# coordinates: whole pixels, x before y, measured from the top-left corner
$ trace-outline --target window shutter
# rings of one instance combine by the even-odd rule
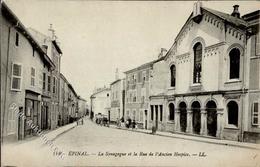
[[[11,89],[14,90],[20,90],[21,88],[21,73],[22,69],[21,65],[13,63],[12,66],[12,78]]]
[[[138,73],[138,82],[141,82],[142,81],[141,76],[142,78],[142,74],[140,70]]]
[[[259,117],[258,119],[259,115],[259,104],[260,103],[257,102],[253,103],[252,108],[252,125],[259,125]]]
[[[260,33],[258,33],[256,36],[256,54],[257,56],[260,55]],[[259,28],[258,27],[258,32],[259,32]]]
[[[146,81],[150,80],[149,79],[149,73],[150,75],[149,70],[148,68],[146,71]]]

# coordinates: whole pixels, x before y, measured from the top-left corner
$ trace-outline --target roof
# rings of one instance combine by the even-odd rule
[[[201,8],[213,14],[226,21],[233,24],[234,25],[241,28],[244,28],[248,26],[248,23],[242,19],[240,18],[235,17],[229,14],[214,10],[209,8],[203,7]]]
[[[122,80],[120,79],[118,79],[114,81],[109,85],[112,85]]]
[[[44,63],[45,63],[51,67],[55,67],[54,63],[52,61],[49,57],[44,51],[41,47],[41,46],[34,38],[29,32],[26,28],[21,22],[18,18],[11,10],[6,4],[5,2],[2,2],[2,6],[1,11],[2,15],[8,19],[8,21],[14,25],[16,25],[15,28],[28,40],[31,45],[39,54]]]
[[[69,83],[65,76],[61,73],[60,72],[60,77],[67,83]]]
[[[68,86],[72,91],[76,97],[77,96],[78,96],[72,85],[69,83]]]
[[[79,96],[77,98],[80,100],[87,102],[85,99]]]
[[[95,95],[104,91],[110,91],[110,88],[105,88],[101,89],[91,95],[91,98],[95,96],[93,95]]]
[[[139,70],[149,67],[151,67],[154,63],[164,60],[165,56],[162,56],[161,58],[151,61],[147,63],[141,65],[135,68],[124,72],[126,74]]]
[[[59,54],[62,54],[62,52],[59,46],[60,45],[58,45],[56,40],[53,40],[52,42],[54,45]]]

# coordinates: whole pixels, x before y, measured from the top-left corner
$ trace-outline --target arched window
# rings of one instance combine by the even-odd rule
[[[236,102],[235,101],[231,101],[227,104],[228,114],[228,124],[232,124],[233,125],[238,126],[238,106]]]
[[[172,103],[170,103],[169,106],[169,120],[174,120],[175,108],[174,104]]]
[[[232,79],[237,79],[239,78],[240,64],[240,53],[239,49],[235,48],[233,49],[229,52],[230,64],[230,73],[229,78]]]
[[[194,62],[193,77],[193,83],[199,83],[201,82],[201,78],[202,62],[202,47],[201,43],[198,42],[198,44],[197,42],[193,48],[194,54]]]
[[[171,87],[175,87],[176,77],[176,69],[175,65],[173,65],[170,67],[171,75]]]

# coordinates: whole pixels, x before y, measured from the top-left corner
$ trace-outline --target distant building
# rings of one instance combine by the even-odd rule
[[[60,108],[59,106],[58,124],[60,126],[65,125],[69,123],[69,102],[70,104],[69,97],[69,83],[68,81],[62,73],[60,73],[60,89],[59,94],[60,92],[59,104]]]
[[[51,97],[51,105],[45,105],[48,104],[48,99],[44,98],[43,99],[43,115],[47,117],[45,118],[46,120],[48,116],[48,128],[49,128],[53,129],[57,127],[58,123],[59,107],[60,76],[60,64],[62,53],[62,52],[56,40],[57,37],[55,36],[54,31],[51,24],[49,31],[49,35],[47,35],[43,34],[32,28],[27,29],[29,30],[29,31],[35,38],[42,47],[46,54],[48,55],[55,65],[55,67],[51,72],[51,73],[47,71],[43,72],[43,76],[44,90],[47,91],[47,98]]]
[[[110,121],[110,95],[111,91],[110,88],[106,88],[106,87],[104,88],[100,88],[95,90],[93,94],[92,94],[90,98],[91,102],[91,118],[95,119],[95,118],[97,114],[101,114],[107,116]]]
[[[77,119],[78,115],[77,116],[78,112],[78,96],[73,87],[71,84],[68,84],[68,113],[69,123],[71,123]]]
[[[124,110],[125,92],[125,79],[119,79],[118,74],[118,69],[116,72],[115,82],[114,80],[110,85],[111,91],[111,97],[110,95],[111,103],[111,108],[110,121],[111,121],[115,122],[123,117],[124,117]]]
[[[87,108],[87,101],[79,96],[78,97],[78,118],[80,118],[84,116],[86,116]]]
[[[142,65],[136,68],[129,70],[125,72],[126,76],[126,89],[125,100],[126,98],[125,105],[125,119],[131,118],[129,119],[135,120],[139,128],[143,128],[147,129],[148,127],[148,116],[149,106],[150,86],[151,72],[153,64],[158,61],[161,61],[163,58],[163,56],[155,60],[150,62]]]
[[[26,121],[31,120],[34,127],[42,128],[47,126],[47,120],[44,120],[41,111],[42,100],[45,95],[43,88],[43,72],[48,71],[49,72],[56,68],[53,62],[46,54],[40,45],[29,32],[13,12],[9,9],[5,3],[2,3],[1,8],[1,75],[1,136],[8,141],[21,139],[37,134]],[[26,117],[25,121],[22,116]],[[50,103],[46,104],[50,106]]]

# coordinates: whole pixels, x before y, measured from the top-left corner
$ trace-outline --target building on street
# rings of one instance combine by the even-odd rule
[[[234,6],[233,12],[229,14],[203,7],[201,2],[195,2],[194,9],[178,34],[172,46],[167,53],[163,62],[154,63],[153,69],[152,96],[150,96],[150,102],[149,113],[151,113],[151,120],[158,130],[169,131],[194,135],[208,136],[217,138],[230,140],[259,142],[259,100],[260,94],[259,90],[260,86],[259,55],[259,10],[240,17],[238,5]]]
[[[103,87],[105,88],[99,88],[93,91],[95,92],[90,96],[91,104],[91,111],[90,118],[94,120],[95,120],[97,115],[100,114],[107,116],[107,117],[110,121],[110,115],[111,113],[110,108],[111,104],[110,99],[111,89],[109,88]]]
[[[125,79],[119,79],[118,68],[116,71],[115,77],[115,81],[114,81],[110,84],[111,92],[111,97],[110,95],[111,101],[111,110],[110,121],[115,122],[116,122],[123,117],[124,119],[124,110],[125,92]]]
[[[43,109],[42,111],[44,116],[48,117],[48,125],[49,129],[55,129],[58,125],[59,106],[60,76],[60,64],[62,53],[62,52],[58,44],[54,29],[53,30],[52,25],[51,24],[49,30],[48,28],[49,34],[47,35],[43,34],[40,32],[32,28],[29,28],[30,33],[34,36],[37,41],[41,44],[42,48],[45,52],[48,55],[55,65],[55,68],[51,71],[50,75],[47,71],[43,73],[43,82],[48,84],[43,86],[48,86],[43,90],[47,90],[48,94],[51,98],[51,104],[46,106],[45,104],[49,104],[48,103],[45,97],[43,100]]]
[[[76,92],[71,84],[68,84],[68,113],[69,123],[71,123],[76,120],[77,120],[78,108],[78,98],[77,98],[78,96]]]
[[[150,86],[151,73],[153,65],[153,64],[159,61],[163,60],[164,56],[163,55],[158,58],[159,59],[144,64],[133,69],[129,70],[125,72],[126,78],[126,88],[125,93],[126,91],[125,100],[125,119],[131,118],[129,119],[134,120],[135,120],[139,128],[143,128],[147,129],[148,127],[149,122],[148,117],[149,106]],[[165,53],[165,49],[162,49],[162,53],[160,55]]]
[[[78,118],[80,118],[86,116],[87,108],[87,101],[81,97],[79,95],[78,97]]]
[[[53,62],[46,54],[39,43],[34,38],[25,27],[18,18],[5,3],[2,3],[1,10],[1,87],[1,136],[7,141],[13,141],[34,135],[35,134],[31,127],[24,122],[27,120],[31,120],[35,126],[46,128],[47,121],[45,119],[45,125],[41,119],[41,105],[42,99],[45,95],[43,88],[42,74],[46,70],[51,71],[56,68]],[[17,113],[22,113],[26,118],[25,120],[20,118]],[[13,111],[15,110],[19,110],[18,112]]]

